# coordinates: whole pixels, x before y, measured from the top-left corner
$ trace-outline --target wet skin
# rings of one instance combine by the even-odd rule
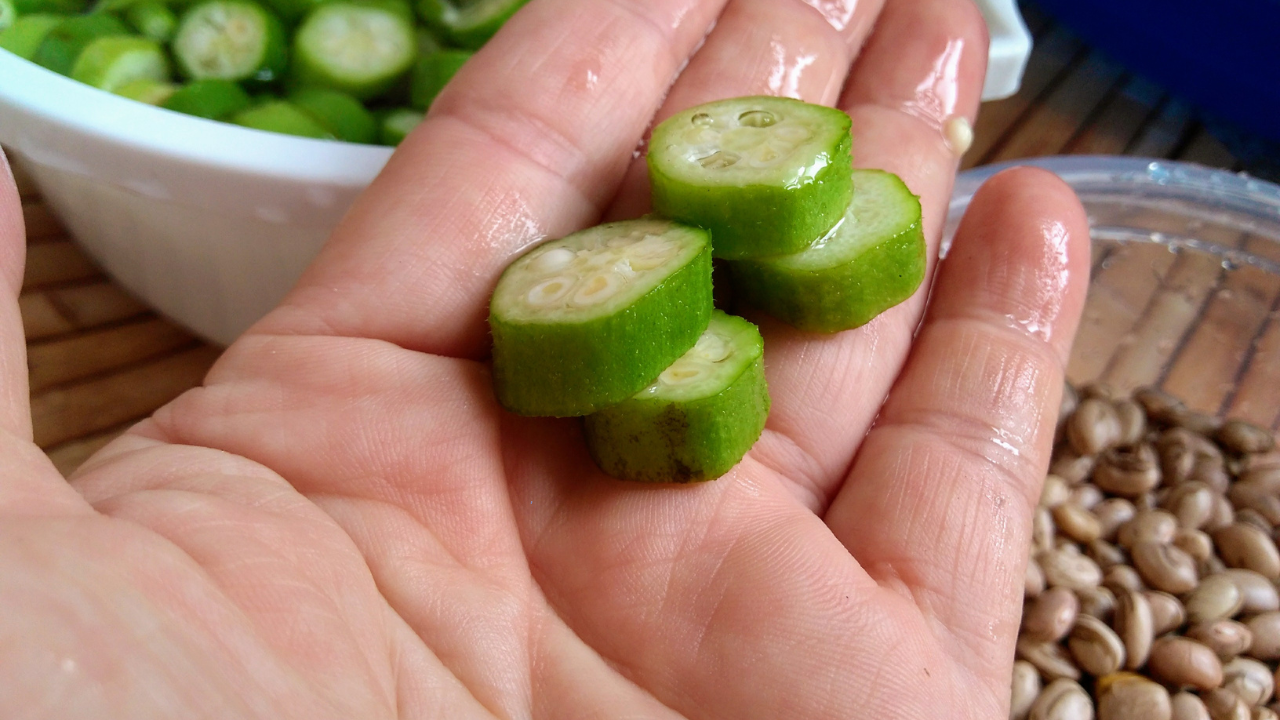
[[[1005,716],[1030,520],[1047,460],[1063,371],[1088,275],[1085,218],[1071,193],[1049,175],[1025,169],[998,175],[978,195],[946,261],[936,263],[936,245],[957,161],[940,128],[976,112],[986,43],[977,10],[956,0],[794,0],[534,0],[466,66],[347,217],[292,295],[223,356],[205,381],[95,456],[67,484],[32,444],[17,296],[23,248],[20,211],[11,182],[0,182],[0,457],[0,706],[36,717],[507,718],[989,718]],[[502,268],[532,242],[646,208],[644,164],[632,154],[650,123],[708,99],[771,92],[837,105],[853,116],[855,164],[895,171],[923,200],[932,300],[922,291],[858,331],[815,337],[760,318],[773,408],[765,434],[743,463],[718,482],[682,489],[611,482],[591,466],[576,422],[513,418],[497,409],[486,368],[486,301]]]

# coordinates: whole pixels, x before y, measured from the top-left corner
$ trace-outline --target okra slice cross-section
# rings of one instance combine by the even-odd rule
[[[673,116],[654,128],[647,157],[654,210],[660,215],[711,230],[715,256],[731,259],[774,256],[798,252],[828,231],[841,217],[852,196],[850,116],[839,110],[778,97],[745,97],[704,104]]]
[[[747,321],[715,310],[708,327],[691,350],[662,372],[652,384],[626,401],[588,416],[584,424],[588,449],[599,467],[611,476],[626,480],[653,482],[691,482],[718,478],[737,464],[758,439],[764,427],[770,403],[763,367],[763,344],[757,328]]]
[[[796,327],[808,331],[835,332],[864,325],[882,312],[912,296],[923,280],[926,266],[926,247],[921,225],[921,207],[918,199],[896,175],[878,170],[856,170],[853,175],[855,196],[839,226],[801,253],[783,257],[730,263],[735,296]]]
[[[622,401],[641,390],[691,347],[708,324],[712,308],[710,242],[704,230],[656,219],[644,219],[600,225],[539,246],[514,262],[503,274],[490,301],[490,324],[493,337],[494,386],[498,401],[511,412],[528,416],[581,416]]]
[[[111,92],[137,80],[166,81],[169,77],[169,67],[167,58],[160,44],[150,39],[132,36],[109,36],[96,39],[86,46],[79,56],[71,71],[71,77],[79,82]]]
[[[214,79],[268,83],[278,79],[287,62],[287,47],[283,29],[278,19],[259,4],[245,0],[208,0],[189,9],[183,16],[174,36],[172,49],[177,63],[187,77],[193,80]]]
[[[295,34],[292,74],[301,85],[328,88],[348,93],[362,100],[374,98],[391,88],[412,66],[417,50],[418,40],[411,20],[392,7],[366,3],[335,1],[320,6],[308,15]]]

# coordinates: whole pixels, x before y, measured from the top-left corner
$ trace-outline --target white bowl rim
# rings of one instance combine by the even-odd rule
[[[0,49],[0,119],[4,118],[5,105],[45,122],[119,147],[189,164],[264,177],[358,187],[368,184],[391,156],[392,148],[282,135],[189,116],[120,97],[67,78]],[[21,145],[20,130],[8,127],[19,123],[0,122],[0,141]]]

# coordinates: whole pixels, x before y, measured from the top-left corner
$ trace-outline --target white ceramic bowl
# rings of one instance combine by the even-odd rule
[[[390,156],[391,148],[306,139],[258,131],[183,115],[121,98],[64,78],[0,50],[0,142],[25,165],[45,198],[79,242],[108,273],[144,301],[211,341],[226,344],[273,307],[290,288],[359,192],[372,180]]]

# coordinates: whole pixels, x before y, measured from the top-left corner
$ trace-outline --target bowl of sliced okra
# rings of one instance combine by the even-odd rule
[[[527,0],[0,0],[0,142],[24,169],[79,242],[119,282],[146,302],[211,341],[226,344],[277,303],[314,255],[357,194],[366,187],[455,72]]]

